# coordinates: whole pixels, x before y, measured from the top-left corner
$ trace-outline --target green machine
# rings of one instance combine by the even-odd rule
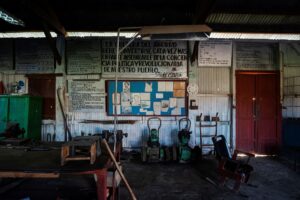
[[[10,124],[19,124],[20,129],[25,129],[24,138],[28,138],[38,140],[40,140],[41,136],[41,130],[42,108],[42,97],[35,97],[27,95],[0,95],[0,133],[2,133],[8,128]]]
[[[156,162],[161,161],[159,160],[163,158],[163,149],[161,152],[160,148],[159,137],[159,133],[161,126],[161,119],[157,117],[153,117],[148,119],[147,123],[149,134],[147,142],[147,145],[142,147],[142,161],[144,162],[148,161],[149,162]],[[156,128],[151,127],[151,121],[158,121],[158,127]]]
[[[179,143],[179,162],[181,163],[185,163],[190,162],[192,154],[192,150],[189,146],[189,144],[190,136],[192,132],[190,130],[191,125],[191,121],[187,118],[183,118],[179,120],[179,130],[178,135]],[[181,129],[181,125],[185,122],[186,123],[185,127]]]

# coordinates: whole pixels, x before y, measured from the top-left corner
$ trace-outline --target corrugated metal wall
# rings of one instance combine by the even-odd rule
[[[190,117],[193,121],[193,131],[196,137],[192,137],[194,144],[199,145],[200,141],[200,135],[199,122],[196,122],[196,116],[201,114],[205,115],[214,116],[218,113],[221,122],[218,123],[217,133],[224,135],[229,143],[230,141],[230,123],[231,93],[230,89],[231,81],[231,68],[221,67],[198,67],[197,70],[197,82],[199,90],[198,94],[196,98],[198,107],[198,111],[192,111]],[[202,134],[213,134],[215,130],[214,128],[202,128]],[[201,141],[205,144],[211,143],[211,138],[206,138]]]
[[[225,135],[228,141],[235,140],[235,121],[231,121],[231,114],[232,96],[234,93],[235,84],[231,87],[231,82],[235,83],[232,71],[236,69],[235,64],[235,56],[233,52],[233,64],[232,68],[220,67],[200,67],[194,66],[190,66],[194,71],[195,76],[194,83],[198,85],[199,91],[197,95],[189,96],[189,99],[193,99],[197,100],[198,110],[189,110],[189,117],[192,122],[191,130],[193,131],[190,143],[191,147],[199,143],[199,131],[198,122],[196,122],[196,116],[200,114],[214,116],[218,111],[221,121],[225,121],[220,123],[219,122],[218,133]],[[73,135],[80,135],[81,131],[92,134],[100,132],[105,129],[113,130],[113,125],[80,123],[83,119],[112,120],[114,117],[108,117],[105,113],[101,114],[83,113],[68,113],[69,123]],[[135,124],[120,124],[118,128],[129,134],[128,138],[124,138],[124,147],[138,147],[142,145],[143,141],[146,141],[148,136],[147,117],[119,117],[119,120],[136,120]],[[162,117],[163,122],[160,132],[160,141],[162,145],[170,145],[177,142],[178,121],[179,117]],[[56,130],[56,140],[64,140],[63,122],[58,103],[56,105],[56,113],[55,129],[52,121],[44,121],[45,125],[42,126],[43,134],[44,141],[48,133],[53,134]],[[283,103],[283,117],[300,117],[300,97],[285,97]],[[289,85],[292,79],[288,80],[287,77],[300,76],[300,67],[287,67],[283,67],[284,86]],[[26,81],[25,75],[1,74],[0,77],[7,86],[20,80]],[[56,88],[62,87],[66,87],[66,79],[74,79],[77,77],[67,77],[57,77],[56,82]],[[55,67],[57,72],[64,72],[64,65]],[[300,94],[300,86],[293,87],[293,91]],[[79,77],[85,79],[90,79],[100,78],[98,74],[97,77],[93,76],[89,77]],[[300,77],[293,79],[297,85],[300,85]],[[287,106],[292,104],[297,106],[291,111]],[[284,94],[288,94],[290,89],[284,88]],[[230,138],[230,132],[233,132],[233,138]],[[233,111],[233,119],[235,118],[234,109]],[[231,126],[234,130],[229,130]],[[210,142],[208,140],[204,142]]]

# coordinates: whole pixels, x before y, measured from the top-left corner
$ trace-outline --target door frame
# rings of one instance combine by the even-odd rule
[[[277,136],[276,141],[277,139],[278,148],[275,153],[279,153],[280,147],[282,144],[282,116],[281,93],[281,87],[280,89],[281,81],[281,75],[280,70],[235,70],[235,78],[234,82],[235,82],[234,88],[235,94],[234,93],[235,102],[235,106],[236,106],[236,98],[237,100],[236,87],[237,84],[236,79],[237,75],[276,75],[277,82],[277,86],[276,86],[278,91],[277,100],[277,109],[278,107],[277,114],[277,124],[276,128],[277,132]],[[235,146],[237,142],[237,138],[236,136],[238,133],[236,132],[237,128],[237,112],[235,112],[235,119],[234,117],[235,122]],[[236,107],[233,108],[237,109],[236,108]]]

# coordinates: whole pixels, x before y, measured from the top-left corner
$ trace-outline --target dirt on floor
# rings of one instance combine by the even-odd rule
[[[252,158],[250,163],[254,168],[248,184],[242,184],[239,192],[236,193],[232,191],[234,181],[230,180],[226,182],[225,186],[218,186],[217,161],[213,156],[207,156],[197,162],[192,164],[168,163],[153,163],[147,164],[141,162],[139,153],[133,152],[124,152],[121,161],[125,175],[134,191],[138,200],[238,200],[236,199],[255,200],[265,199],[276,200],[300,200],[300,170],[295,168],[294,165],[279,157],[260,157]],[[96,199],[94,176],[66,176],[59,179],[42,179],[0,180],[0,200],[24,199],[29,200],[58,200],[56,199],[65,200],[85,200]],[[119,200],[125,200],[130,199],[129,193],[122,182],[120,189]],[[3,186],[7,185],[7,181],[12,181],[15,186],[3,194]]]
[[[234,181],[228,180],[224,187],[218,185],[218,175],[216,171],[217,167],[217,160],[212,156],[205,157],[196,163],[192,164],[166,163],[152,163],[146,164],[141,162],[138,158],[138,154],[128,154],[122,162],[125,175],[139,200],[203,200],[221,200],[249,199],[257,200],[264,199],[277,200],[300,199],[300,173],[296,171],[277,157],[260,157],[252,158],[250,163],[254,168],[248,184],[242,184],[239,192],[232,192]],[[129,194],[124,185],[121,185],[120,196],[120,200],[130,199]]]

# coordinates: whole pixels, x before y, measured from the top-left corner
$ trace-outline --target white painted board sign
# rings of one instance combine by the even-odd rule
[[[187,79],[187,43],[183,41],[145,41],[137,39],[120,54],[120,60],[119,64],[118,77],[135,78],[149,78],[178,79]],[[103,39],[102,43],[101,58],[102,71],[103,77],[110,78],[114,77],[116,66],[116,46],[117,42],[116,39]],[[121,47],[125,45],[128,40],[123,39],[120,43]]]
[[[236,46],[236,64],[237,68],[241,69],[245,68],[248,69],[252,68],[257,69],[274,69],[278,68],[278,45],[275,43],[266,43],[246,42],[238,42]]]
[[[0,71],[7,70],[12,70],[13,68],[13,41],[10,39],[1,39],[0,42]]]
[[[67,42],[66,46],[67,64],[67,73],[70,74],[90,74],[101,73],[101,43],[99,38],[80,38],[74,39],[75,38],[65,41]]]
[[[29,74],[32,73],[54,73],[54,57],[49,45],[46,39],[45,38],[41,39],[31,39],[25,38],[27,39],[17,39],[15,43],[16,55],[16,72],[19,73]]]
[[[227,67],[231,66],[232,54],[232,42],[230,41],[225,41],[209,40],[207,41],[200,41],[199,43],[198,56],[198,66],[201,67],[207,67],[211,66],[216,67]]]

